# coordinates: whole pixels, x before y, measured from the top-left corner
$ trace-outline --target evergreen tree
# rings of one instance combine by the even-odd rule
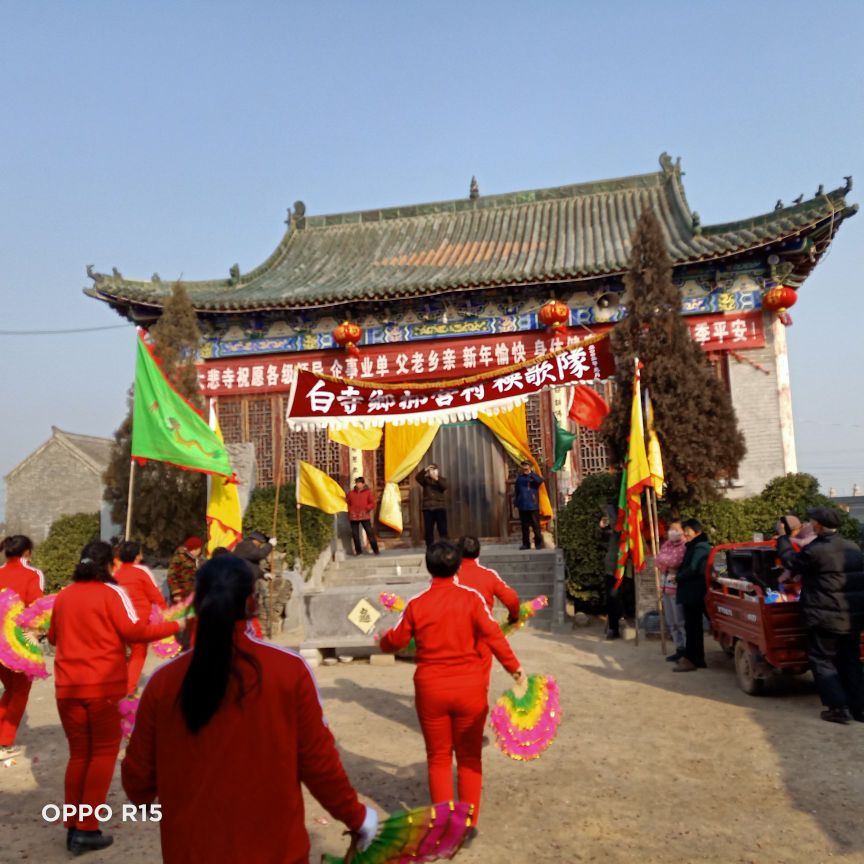
[[[157,554],[166,558],[187,537],[194,534],[204,537],[206,506],[206,480],[203,474],[182,470],[161,462],[150,462],[136,466],[131,535]],[[178,283],[173,286],[171,297],[164,304],[161,317],[151,330],[155,351],[162,368],[172,385],[200,411],[204,407],[194,363],[201,336],[194,311],[184,287]],[[130,390],[128,415],[115,433],[110,464],[105,475],[105,500],[111,505],[112,519],[123,527],[126,521],[131,455],[132,413],[134,393]]]
[[[652,399],[657,434],[661,444],[668,495],[672,504],[694,503],[718,496],[718,481],[734,479],[746,449],[727,390],[711,368],[701,347],[690,339],[689,329],[680,315],[681,298],[672,281],[672,267],[660,223],[650,210],[643,212],[633,236],[629,271],[623,276],[628,298],[627,316],[615,326],[610,337],[618,375],[617,393],[601,431],[616,464],[626,460],[635,358],[642,362],[641,378]]]

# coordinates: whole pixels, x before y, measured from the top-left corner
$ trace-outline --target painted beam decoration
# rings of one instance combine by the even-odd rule
[[[404,423],[418,420],[450,422],[475,418],[479,412],[493,413],[510,408],[530,395],[554,387],[610,377],[614,369],[608,349],[608,334],[601,334],[542,355],[521,365],[447,381],[391,383],[341,379],[304,370],[297,370],[286,414],[287,421],[293,427],[356,425],[368,426],[381,425],[387,422]],[[601,344],[605,349],[601,363]]]
[[[572,327],[570,334],[527,331],[482,337],[416,342],[403,342],[363,347],[356,358],[339,349],[210,360],[199,365],[201,387],[206,396],[288,393],[299,369],[339,378],[386,382],[431,381],[471,376],[481,372],[506,368],[564,347],[580,330]],[[691,316],[685,318],[693,339],[708,352],[764,347],[765,339],[762,312],[758,310],[721,315]],[[614,375],[614,364],[606,339],[595,344],[595,356],[605,378]],[[612,325],[593,327],[595,334],[608,333]]]

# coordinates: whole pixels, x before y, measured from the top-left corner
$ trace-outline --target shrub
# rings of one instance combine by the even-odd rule
[[[44,572],[46,585],[45,589],[46,593],[54,593],[70,582],[74,570],[80,559],[81,549],[90,542],[99,539],[100,531],[100,523],[99,514],[78,513],[59,517],[51,526],[46,540],[34,549],[33,564]]]
[[[578,610],[594,613],[602,609],[604,602],[604,561],[608,545],[600,539],[598,525],[605,504],[617,500],[617,479],[611,474],[597,474],[586,477],[572,495],[567,505],[559,514],[558,531],[558,544],[564,550],[565,564],[568,579],[567,588]]]
[[[302,569],[307,572],[333,538],[333,516],[313,508],[300,507],[300,522],[302,533],[302,556],[300,555],[301,547],[298,536],[297,517],[295,510],[295,484],[287,484],[281,488],[276,523],[277,550],[284,554],[288,567],[300,556]],[[275,500],[275,487],[254,489],[243,518],[244,533],[257,530],[269,536],[273,528],[273,516]]]

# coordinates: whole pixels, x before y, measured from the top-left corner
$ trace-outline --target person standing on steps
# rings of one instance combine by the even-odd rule
[[[363,528],[374,554],[379,555],[378,542],[371,521],[374,515],[376,503],[372,490],[366,485],[364,477],[360,476],[355,479],[353,488],[347,493],[346,498],[354,551],[354,555],[361,555],[363,551],[360,529]]]
[[[434,462],[425,468],[419,470],[415,477],[416,481],[423,487],[421,508],[423,513],[425,544],[427,548],[434,542],[434,530],[437,526],[439,540],[448,539],[446,501],[446,494],[450,484],[440,473],[440,469]]]
[[[520,463],[520,472],[516,479],[515,490],[515,503],[520,517],[522,536],[521,550],[527,550],[531,548],[530,541],[530,533],[533,529],[534,544],[536,549],[544,548],[540,524],[539,503],[539,491],[544,482],[542,478],[534,472],[529,461],[525,460]]]

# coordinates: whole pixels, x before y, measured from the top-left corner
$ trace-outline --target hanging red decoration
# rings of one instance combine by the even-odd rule
[[[542,306],[538,313],[538,319],[542,326],[552,328],[556,328],[568,323],[570,315],[570,311],[566,304],[555,299],[551,299]]]
[[[768,311],[776,312],[780,321],[787,326],[792,323],[791,315],[789,317],[787,310],[797,302],[797,292],[792,288],[787,286],[779,285],[769,290],[763,294],[762,301],[762,307]]]
[[[362,327],[352,322],[345,321],[332,331],[332,335],[335,342],[346,349],[348,353],[354,356],[359,356],[359,351],[356,344],[361,340],[363,333]]]

